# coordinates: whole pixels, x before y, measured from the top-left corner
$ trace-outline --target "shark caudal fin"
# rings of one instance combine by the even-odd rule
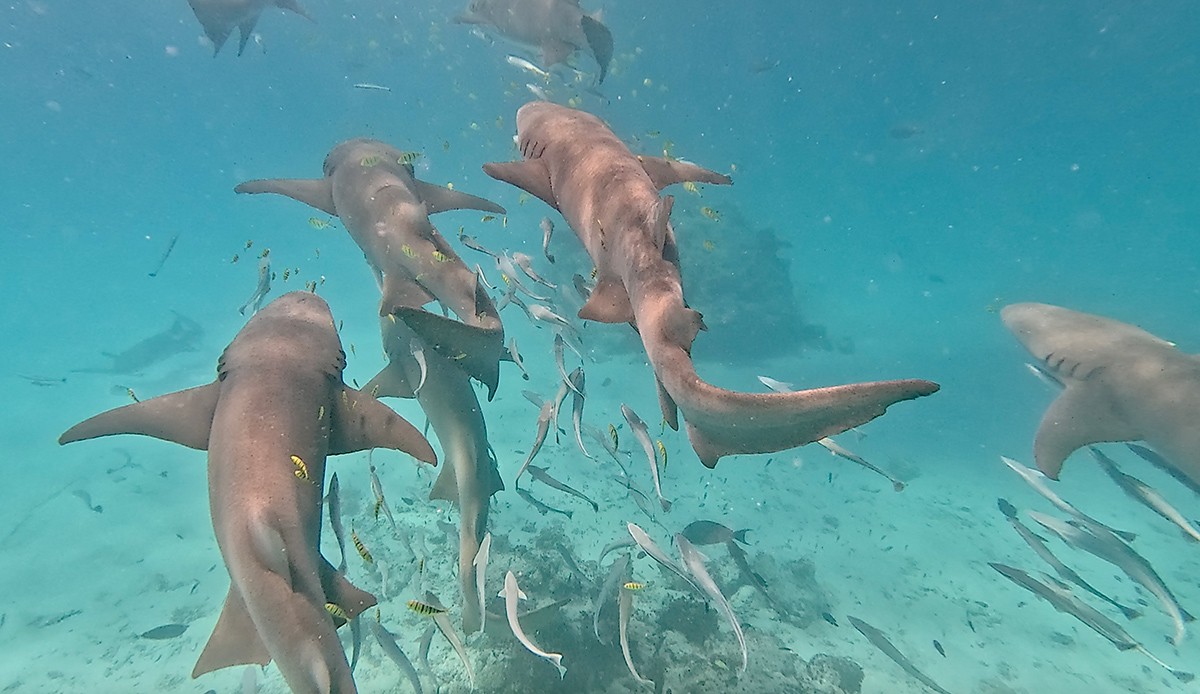
[[[223,668],[246,664],[266,665],[271,661],[271,657],[256,628],[240,594],[231,586],[215,627],[191,674],[192,678]]]
[[[438,464],[436,454],[426,438],[418,430],[388,407],[369,395],[345,386],[342,393],[336,398],[331,420],[331,432],[329,444],[329,454],[334,455],[376,448],[387,448],[404,452],[421,461],[434,465]]]
[[[256,194],[271,193],[287,196],[331,215],[337,215],[332,196],[332,190],[329,179],[260,179],[243,182],[235,187],[234,191],[239,194]]]
[[[92,417],[70,428],[59,437],[59,445],[105,436],[121,434],[139,434],[177,443],[198,450],[206,450],[213,418],[219,394],[219,384],[214,382],[207,385],[176,392],[111,410]]]
[[[697,379],[673,383],[672,395],[683,413],[691,443],[703,463],[711,469],[725,455],[777,452],[810,443],[865,423],[883,414],[887,407],[898,402],[932,394],[939,389],[938,384],[922,380],[904,380],[853,384],[787,393],[742,393],[721,389]]]
[[[599,67],[598,84],[602,84],[607,76],[608,69],[613,57],[614,47],[613,38],[611,32],[606,25],[601,22],[598,16],[591,16],[584,14],[581,19],[581,27],[590,49]]]

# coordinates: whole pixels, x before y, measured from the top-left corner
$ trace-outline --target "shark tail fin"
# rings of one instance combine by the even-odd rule
[[[138,434],[173,442],[198,450],[206,450],[213,418],[219,394],[219,384],[215,382],[207,385],[176,392],[111,410],[92,417],[70,428],[59,437],[59,445],[105,436],[120,434]]]
[[[612,59],[614,50],[613,38],[611,32],[599,17],[593,17],[585,14],[581,19],[581,27],[593,55],[599,67],[598,84],[602,84],[607,76],[608,69]]]
[[[270,662],[271,657],[256,628],[239,593],[231,587],[215,627],[191,674],[193,679],[209,672],[227,667],[245,664],[256,664],[264,666]]]
[[[329,179],[260,179],[243,182],[234,188],[235,192],[241,194],[256,194],[271,193],[283,195],[309,205],[330,215],[337,215],[332,196],[332,190]]]
[[[428,441],[418,430],[388,407],[369,395],[345,386],[334,406],[328,454],[335,455],[379,447],[402,451],[423,462],[436,466],[437,457]]]
[[[934,393],[940,388],[936,383],[920,380],[908,380],[861,383],[786,393],[740,393],[717,388],[698,379],[690,380],[674,376],[665,382],[682,409],[693,448],[706,466],[712,468],[723,455],[777,452],[813,442],[867,422],[883,414],[890,405]]]
[[[500,358],[504,351],[502,327],[488,328],[468,325],[460,321],[439,316],[422,309],[400,308],[395,313],[396,319],[404,322],[421,340],[426,346],[457,365],[472,377],[484,384],[488,390],[488,401],[493,398],[498,385]]]

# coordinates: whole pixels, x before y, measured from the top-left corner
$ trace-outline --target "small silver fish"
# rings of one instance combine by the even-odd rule
[[[543,252],[545,256],[550,263],[555,263],[555,257],[550,253],[549,248],[550,241],[554,230],[554,225],[552,221],[549,217],[543,217],[540,223],[540,227],[543,232]]]
[[[630,427],[631,432],[641,445],[646,455],[659,502],[664,511],[670,511],[672,503],[663,496],[661,486],[655,452],[646,424],[633,410],[623,403],[621,409],[622,413]]]
[[[521,593],[517,580],[512,571],[506,573],[503,595],[505,600],[506,615],[512,632],[525,648],[535,655],[546,660],[555,666],[561,678],[565,678],[566,668],[561,665],[562,654],[546,652],[533,643],[523,631],[518,618],[518,603]]]
[[[507,55],[506,62],[520,69],[528,71],[544,81],[550,80],[550,73],[542,69],[525,59],[514,55]]]

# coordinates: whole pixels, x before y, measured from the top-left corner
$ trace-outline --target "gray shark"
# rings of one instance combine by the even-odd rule
[[[311,20],[312,18],[297,0],[188,0],[195,15],[200,22],[206,35],[213,44],[215,58],[235,27],[240,31],[238,55],[242,54],[262,12],[268,7],[273,6],[290,11]]]
[[[532,102],[521,107],[517,115],[518,145],[524,161],[485,164],[487,174],[523,189],[559,210],[582,242],[596,267],[597,283],[579,314],[580,318],[611,323],[630,322],[637,329],[659,384],[659,400],[665,422],[678,429],[678,410],[682,410],[693,447],[704,464],[712,468],[722,455],[772,452],[810,443],[874,419],[896,402],[934,393],[940,386],[922,379],[853,384],[787,393],[750,394],[725,390],[706,383],[697,375],[690,354],[693,339],[704,326],[700,314],[684,303],[674,231],[668,221],[673,197],[660,198],[659,191],[667,185],[690,180],[728,185],[730,178],[680,160],[635,155],[596,116],[546,102]]]
[[[456,209],[478,209],[503,215],[505,209],[487,200],[417,180],[404,152],[382,142],[368,139],[353,139],[337,144],[326,157],[322,179],[275,179],[246,181],[235,188],[236,193],[276,193],[291,197],[339,218],[364,253],[382,287],[381,316],[393,315],[410,325],[424,344],[453,361],[488,387],[490,401],[499,382],[499,361],[504,354],[503,331],[496,308],[476,277],[427,218],[430,214]],[[426,311],[422,307],[435,300],[454,312],[461,322]]]
[[[578,0],[471,0],[466,12],[455,18],[456,22],[490,27],[500,35],[521,44],[534,47],[541,51],[543,67],[548,68],[556,64],[563,63],[577,50],[588,49],[599,66],[598,83],[604,82],[613,54],[613,40],[610,30],[602,23],[599,12],[589,15],[581,9]]]
[[[319,554],[325,456],[381,447],[402,450],[423,461],[436,464],[436,454],[418,430],[376,400],[342,384],[345,359],[327,303],[312,293],[292,292],[277,299],[251,318],[221,355],[215,382],[105,412],[73,426],[58,439],[61,444],[116,434],[143,434],[208,452],[209,502],[217,541],[233,582],[217,624],[193,672],[193,677],[224,667],[275,660],[293,693],[355,692],[355,686],[327,604],[336,605],[352,618],[376,603],[374,596],[354,587]]]
[[[391,362],[363,388],[382,397],[401,397],[416,398],[426,414],[442,448],[443,465],[429,498],[455,503],[459,510],[459,577],[462,597],[463,629],[468,634],[482,628],[473,563],[487,529],[490,496],[504,488],[488,442],[486,425],[479,402],[467,376],[449,360],[436,354],[426,354],[425,385],[418,390],[413,387],[420,379],[419,366],[410,354],[409,345],[415,334],[406,324],[384,317],[381,321],[384,348]]]
[[[1005,307],[1000,314],[1005,325],[1051,376],[1062,383],[1065,389],[1044,414],[1034,441],[1035,463],[1046,476],[1057,480],[1066,457],[1082,446],[1102,442],[1144,441],[1193,482],[1200,482],[1200,429],[1195,422],[1200,413],[1200,357],[1184,354],[1171,343],[1131,325],[1107,318],[1046,304],[1022,303]]]

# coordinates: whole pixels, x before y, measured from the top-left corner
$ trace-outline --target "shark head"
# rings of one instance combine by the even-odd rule
[[[1063,392],[1044,413],[1034,444],[1036,464],[1046,476],[1056,480],[1067,457],[1078,448],[1094,443],[1145,440],[1174,467],[1193,481],[1200,481],[1200,428],[1194,425],[1200,410],[1200,359],[1177,350],[1173,344],[1131,324],[1048,304],[1020,303],[1003,308],[1000,319],[1048,374],[1063,385]]]

